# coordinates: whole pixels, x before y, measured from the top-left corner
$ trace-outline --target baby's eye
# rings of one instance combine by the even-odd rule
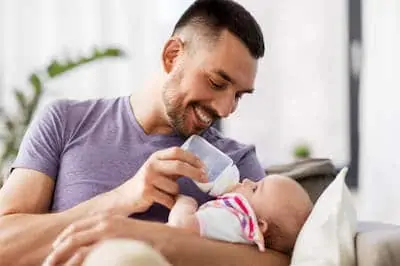
[[[257,186],[253,186],[252,190],[254,194],[256,192],[257,188]]]

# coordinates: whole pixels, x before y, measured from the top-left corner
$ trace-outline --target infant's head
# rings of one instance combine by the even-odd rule
[[[248,201],[254,210],[257,217],[260,229],[263,231],[267,247],[286,253],[291,253],[295,243],[297,236],[310,213],[312,209],[312,203],[307,192],[295,181],[288,177],[277,175],[270,175],[257,182],[254,182],[247,179],[233,188],[232,192],[242,194]]]

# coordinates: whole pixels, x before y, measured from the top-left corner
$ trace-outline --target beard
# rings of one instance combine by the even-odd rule
[[[197,101],[191,101],[185,106],[182,100],[183,96],[179,96],[181,92],[179,90],[181,82],[183,77],[183,73],[179,73],[171,77],[164,85],[163,90],[163,101],[165,108],[168,122],[175,132],[184,137],[188,137],[194,134],[200,134],[209,128],[212,124],[205,126],[197,126],[190,123],[191,115],[191,111],[194,111],[195,106],[200,106],[213,116],[213,121],[215,121],[216,116],[214,111],[207,107],[203,106]]]

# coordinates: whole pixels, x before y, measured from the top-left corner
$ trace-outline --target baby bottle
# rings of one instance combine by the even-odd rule
[[[206,167],[208,183],[201,183],[194,181],[200,190],[213,196],[218,196],[228,192],[235,185],[239,182],[239,171],[232,159],[200,136],[196,135],[192,135],[181,147],[183,149],[191,152],[201,159]]]

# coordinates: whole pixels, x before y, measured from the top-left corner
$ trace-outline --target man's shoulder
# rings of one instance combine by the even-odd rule
[[[54,112],[60,115],[68,117],[77,118],[81,118],[86,114],[90,113],[94,113],[94,114],[103,112],[103,111],[123,102],[125,97],[119,97],[117,98],[109,98],[111,99],[102,98],[82,100],[62,99],[56,100],[50,103],[47,107],[47,111]]]

